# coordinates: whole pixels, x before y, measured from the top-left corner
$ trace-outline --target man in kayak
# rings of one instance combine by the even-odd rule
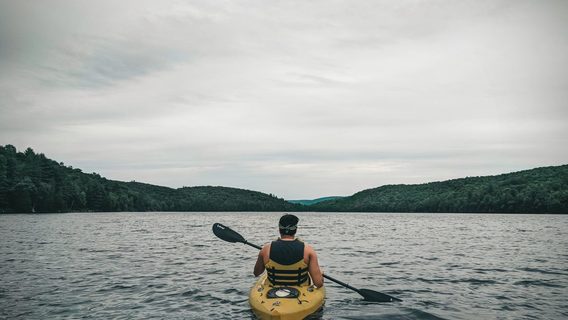
[[[312,280],[313,284],[317,287],[323,287],[323,274],[318,263],[317,255],[313,248],[307,244],[295,238],[299,219],[295,215],[287,214],[280,218],[279,225],[280,238],[270,243],[263,246],[259,253],[257,261],[254,268],[254,275],[259,276],[267,269],[268,279],[274,285],[304,285],[309,283],[308,273]]]

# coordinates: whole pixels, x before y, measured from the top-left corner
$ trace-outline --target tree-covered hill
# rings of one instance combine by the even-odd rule
[[[388,185],[359,192],[349,197],[318,203],[310,206],[310,210],[321,211],[358,212],[446,212],[465,213],[469,212],[488,213],[568,213],[568,165],[546,167],[495,176],[473,177],[415,185]]]
[[[327,197],[323,197],[315,199],[309,199],[311,200],[306,199],[302,200],[286,200],[289,202],[303,205],[308,206],[314,205],[314,204],[326,201],[334,200],[339,199],[344,197],[338,196],[329,196]]]
[[[109,180],[95,173],[89,174],[49,159],[42,154],[36,154],[31,148],[19,153],[13,145],[0,146],[0,213],[9,213],[91,211],[296,211],[302,207],[273,196],[258,192],[240,189],[223,187],[188,187],[176,189],[135,182],[124,182]]]
[[[0,213],[29,212],[112,211],[308,211],[371,212],[473,212],[502,213],[568,213],[568,165],[540,168],[495,176],[473,177],[416,185],[389,185],[362,191],[349,197],[330,199],[309,205],[295,204],[265,193],[226,187],[187,187],[176,189],[135,182],[124,182],[109,180],[95,173],[89,174],[49,159],[42,154],[37,154],[30,148],[20,153],[12,145],[0,146]]]

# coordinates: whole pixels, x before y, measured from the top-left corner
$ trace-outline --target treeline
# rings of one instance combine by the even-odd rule
[[[348,197],[314,204],[309,208],[315,211],[362,212],[432,212],[455,213],[568,213],[568,165],[546,167],[495,176],[473,177],[415,185],[388,185],[372,189],[365,190]]]
[[[272,195],[247,190],[222,187],[187,187],[176,189],[134,182],[124,182],[109,180],[95,173],[89,174],[49,159],[29,148],[23,152],[18,152],[13,145],[0,146],[0,213],[32,213],[87,211],[294,211],[302,208]]]
[[[92,211],[323,211],[350,212],[382,212],[529,213],[568,213],[568,165],[540,168],[495,176],[473,177],[416,185],[389,185],[362,191],[349,197],[337,198],[308,205],[291,203],[272,195],[241,189],[221,187],[187,187],[176,189],[135,182],[124,182],[109,180],[95,173],[89,174],[49,159],[29,148],[19,153],[13,145],[0,146],[0,213],[10,213]]]

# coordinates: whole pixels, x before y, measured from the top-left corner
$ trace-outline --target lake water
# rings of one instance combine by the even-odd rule
[[[248,291],[254,281],[252,273],[257,251],[249,246],[224,242],[213,235],[210,228],[215,221],[232,227],[251,242],[259,245],[277,237],[276,224],[282,213],[72,213],[37,215],[0,215],[0,319],[17,319],[93,318],[100,319],[255,319],[248,306]],[[363,302],[358,294],[327,281],[327,301],[320,319],[568,319],[568,216],[549,215],[427,214],[300,213],[299,237],[316,247],[323,270],[329,275],[357,287],[380,291],[404,299],[401,303],[382,304]]]

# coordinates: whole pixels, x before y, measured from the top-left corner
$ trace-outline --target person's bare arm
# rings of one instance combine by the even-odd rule
[[[263,256],[263,252],[265,251],[267,247],[265,245],[259,252],[258,256],[254,269],[254,276],[256,277],[260,275],[264,272],[265,268],[264,260]]]
[[[316,253],[311,246],[307,246],[309,261],[308,271],[310,275],[315,286],[319,288],[323,286],[323,274],[320,268],[318,261],[317,255]]]

